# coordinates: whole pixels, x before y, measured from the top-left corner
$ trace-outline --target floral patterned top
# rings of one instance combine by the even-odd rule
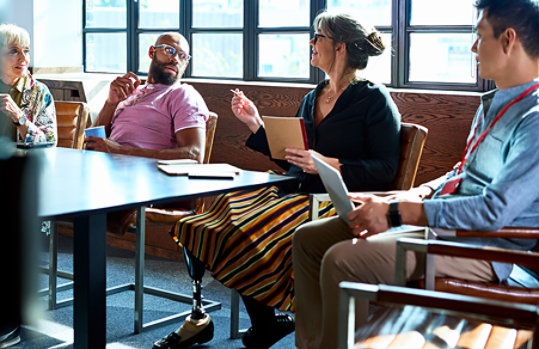
[[[56,114],[52,96],[46,85],[35,80],[28,74],[27,76],[19,79],[9,92],[13,100],[19,107],[23,111],[29,122],[27,134],[23,136],[17,133],[17,138],[18,142],[35,143],[52,142],[57,143],[57,135]]]

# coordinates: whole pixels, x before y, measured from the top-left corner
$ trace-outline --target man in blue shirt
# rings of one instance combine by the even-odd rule
[[[423,237],[423,233],[380,234],[391,227],[406,224],[452,229],[495,230],[505,226],[539,227],[539,152],[539,9],[539,2],[535,0],[479,0],[476,6],[481,11],[476,27],[477,39],[472,48],[476,56],[480,77],[495,81],[497,89],[482,96],[480,106],[473,121],[462,160],[451,172],[441,178],[390,198],[354,194],[353,199],[364,203],[348,214],[349,226],[337,217],[313,222],[299,228],[294,237],[293,248],[296,300],[296,345],[300,348],[335,348],[337,343],[338,284],[342,281],[353,281],[376,284],[393,284],[394,280],[396,240],[404,236]],[[439,256],[436,273],[440,276],[456,277],[474,281],[504,281],[512,271],[512,265]],[[536,242],[529,239],[476,239],[477,244],[524,250],[532,249]],[[409,279],[422,277],[414,257],[408,258],[407,271]],[[362,301],[356,303],[359,316],[364,323],[368,314],[368,304]]]

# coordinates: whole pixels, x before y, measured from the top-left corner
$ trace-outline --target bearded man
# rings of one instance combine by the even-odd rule
[[[147,80],[145,84],[132,72],[116,78],[110,85],[109,95],[93,126],[104,126],[107,138],[88,136],[85,140],[86,149],[112,153],[164,159],[194,159],[202,163],[205,144],[205,123],[208,118],[209,111],[201,95],[190,85],[181,83],[180,79],[189,63],[189,43],[180,33],[171,32],[160,35],[154,45],[150,46],[148,55],[152,59]]]

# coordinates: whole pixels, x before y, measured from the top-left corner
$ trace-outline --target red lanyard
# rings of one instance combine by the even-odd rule
[[[539,82],[529,88],[516,98],[507,105],[505,107],[496,117],[492,122],[488,128],[481,134],[477,140],[473,145],[468,155],[468,151],[475,136],[480,120],[479,119],[474,129],[473,134],[466,146],[459,166],[457,172],[459,174],[468,158],[475,150],[479,144],[485,137],[490,130],[499,120],[505,113],[509,108],[532,92],[539,87]],[[481,116],[481,120],[484,116],[484,112]]]

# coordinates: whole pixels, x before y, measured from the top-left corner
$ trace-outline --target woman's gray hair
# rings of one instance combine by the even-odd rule
[[[30,43],[30,36],[28,32],[24,29],[20,27],[13,24],[0,24],[0,48],[6,47],[12,44],[21,46],[25,47],[29,47]]]
[[[313,26],[316,31],[323,29],[325,33],[337,42],[342,42],[346,44],[348,56],[348,65],[355,69],[364,69],[367,65],[369,56],[377,56],[383,53],[385,46],[380,36],[379,32],[375,29],[367,29],[354,18],[347,14],[341,13],[334,13],[325,11],[317,15],[314,21]]]

